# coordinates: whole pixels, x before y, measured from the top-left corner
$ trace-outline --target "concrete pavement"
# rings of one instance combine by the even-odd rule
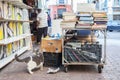
[[[105,64],[103,70],[101,74],[97,72],[97,66],[70,66],[68,72],[68,73],[63,72],[65,71],[61,71],[55,74],[47,74],[47,71],[48,67],[44,67],[44,70],[43,71],[37,70],[39,71],[36,71],[31,75],[27,73],[27,69],[25,68],[27,68],[25,63],[21,63],[14,61],[12,62],[3,69],[0,72],[0,80],[9,80],[7,79],[12,80],[120,80],[120,61],[119,63],[120,59],[120,46],[116,41],[120,42],[117,40],[111,41],[111,39],[108,39],[107,42],[107,57],[106,66]],[[20,58],[21,58],[31,55],[31,51],[28,51],[24,53]],[[56,26],[57,32],[58,32],[60,28],[58,27],[59,28],[58,30]],[[37,47],[39,47],[38,45]]]

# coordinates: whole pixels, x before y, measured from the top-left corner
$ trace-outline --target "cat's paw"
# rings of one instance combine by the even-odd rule
[[[31,74],[33,74],[33,72],[28,72]]]
[[[33,74],[33,72],[31,71],[27,71],[30,73],[28,74]]]

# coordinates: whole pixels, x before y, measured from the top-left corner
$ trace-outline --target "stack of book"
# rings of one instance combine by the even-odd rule
[[[87,44],[85,43],[84,45],[80,45],[82,44],[78,42],[78,43],[73,42],[73,44],[69,43],[67,43],[64,47],[64,56],[66,61],[70,63],[75,62],[86,62],[99,63],[101,61],[102,53],[102,45],[98,44]]]
[[[76,15],[76,14],[69,12],[63,12],[63,20],[66,21],[76,21],[77,20]]]
[[[63,15],[63,20],[60,25],[61,25],[62,28],[74,28],[77,20],[76,15],[76,14],[69,12],[64,12]]]
[[[94,29],[99,29],[102,28],[100,29],[106,28],[107,20],[107,16],[106,12],[98,11],[97,12],[93,12],[94,21],[94,25],[91,27]]]
[[[78,25],[77,23],[76,28],[91,28],[91,27],[93,24],[94,23],[92,14],[89,12],[79,12],[78,16],[77,14],[78,18]]]
[[[75,26],[76,22],[74,21],[61,21],[60,25],[62,29],[63,28],[75,28]]]

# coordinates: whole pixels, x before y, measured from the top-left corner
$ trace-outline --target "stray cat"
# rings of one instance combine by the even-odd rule
[[[21,59],[18,58],[17,53],[15,56],[16,61],[20,62],[24,62],[27,63],[27,68],[29,73],[32,74],[33,74],[32,70],[37,69],[41,68],[39,69],[42,70],[43,70],[44,57],[42,52],[41,54],[40,52],[37,48],[37,50],[33,50],[34,53],[35,51],[35,55],[31,56]]]

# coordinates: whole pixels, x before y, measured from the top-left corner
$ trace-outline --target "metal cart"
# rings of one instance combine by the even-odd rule
[[[68,66],[71,65],[96,65],[98,68],[98,72],[101,73],[105,63],[106,59],[106,28],[102,28],[92,29],[91,27],[89,28],[64,28],[66,27],[62,28],[62,35],[63,39],[62,46],[62,63],[64,66],[65,73],[66,72],[68,72]],[[81,30],[90,30],[91,32],[91,41],[93,42],[89,43],[85,43],[83,44],[92,45],[90,44],[95,45],[95,47],[89,46],[89,48],[87,47],[88,48],[84,48],[84,46],[80,43],[82,42],[77,41],[77,40],[73,42],[68,44],[66,41],[66,39],[73,35],[76,36],[76,33],[72,34],[67,34],[65,33],[69,30],[74,30],[72,31]],[[104,37],[103,41],[104,39],[103,43],[104,42],[103,44],[98,44],[100,43],[98,42],[94,42],[93,40],[93,36],[95,32],[95,31],[99,30],[103,32]],[[97,52],[97,50],[99,50],[98,52],[100,53],[95,53],[96,57],[97,55],[96,61],[92,60],[87,60],[87,59],[92,53]],[[71,48],[72,43],[73,44],[77,44],[75,45],[79,47],[77,47]],[[96,58],[92,55],[93,57],[91,58],[95,59]],[[84,57],[83,55],[87,56],[88,57]],[[96,49],[96,52],[95,50],[95,49],[92,48],[97,48]],[[100,46],[98,47],[97,47],[98,45]],[[81,56],[83,56],[82,59]],[[91,51],[92,49],[92,52],[89,51]]]

